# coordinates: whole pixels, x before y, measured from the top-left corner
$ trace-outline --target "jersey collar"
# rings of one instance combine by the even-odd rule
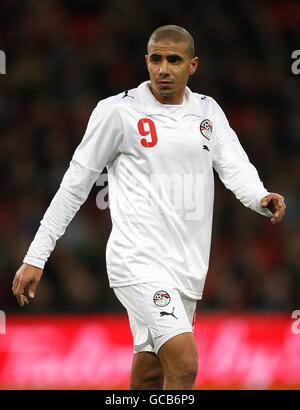
[[[139,85],[137,89],[140,102],[144,106],[145,112],[149,115],[162,114],[173,117],[174,116],[178,117],[178,115],[181,111],[183,115],[190,114],[199,116],[199,109],[198,104],[195,104],[195,100],[192,92],[187,86],[185,92],[183,104],[179,105],[169,105],[160,103],[154,96],[150,90],[150,81],[145,81]]]

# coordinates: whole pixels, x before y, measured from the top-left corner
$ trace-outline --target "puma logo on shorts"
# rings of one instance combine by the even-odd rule
[[[171,313],[163,311],[161,312],[160,313],[161,318],[162,316],[166,316],[168,315],[172,316],[176,319],[179,319],[175,316],[174,312],[175,308],[174,306]]]

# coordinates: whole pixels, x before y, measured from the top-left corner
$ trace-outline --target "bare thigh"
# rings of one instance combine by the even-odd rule
[[[164,378],[163,368],[160,361],[158,357],[155,353],[151,352],[140,352],[134,354],[131,372],[131,377],[130,388],[134,390],[141,389],[156,389],[160,390],[163,386]]]
[[[198,356],[197,347],[195,342],[193,332],[187,332],[175,336],[168,340],[160,349],[158,353],[158,356],[163,367],[164,373],[164,389],[193,389],[198,369]]]

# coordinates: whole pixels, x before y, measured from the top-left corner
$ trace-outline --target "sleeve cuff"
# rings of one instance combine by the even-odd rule
[[[261,199],[266,196],[270,194],[270,192],[265,192],[265,193],[258,195],[258,196],[254,203],[254,209],[259,213],[264,216],[271,218],[273,215],[273,213],[267,208],[263,208],[260,204]]]
[[[34,266],[41,269],[45,269],[44,268],[46,261],[43,260],[35,257],[25,256],[25,258],[23,260],[24,263]]]

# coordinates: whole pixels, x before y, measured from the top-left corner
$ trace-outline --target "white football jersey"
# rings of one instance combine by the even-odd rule
[[[76,150],[58,191],[45,214],[35,238],[30,247],[24,261],[35,266],[43,267],[56,243],[77,211],[105,166],[108,171],[109,200],[112,222],[112,229],[106,249],[107,269],[110,286],[117,287],[138,283],[165,282],[173,285],[188,296],[196,299],[201,298],[208,268],[211,239],[214,192],[214,168],[227,188],[231,190],[244,205],[266,216],[271,216],[270,211],[260,207],[260,199],[268,194],[261,181],[256,170],[249,160],[219,105],[210,97],[194,93],[187,87],[182,105],[168,105],[159,103],[149,89],[150,82],[144,82],[138,87],[99,102],[92,114],[82,141]]]

